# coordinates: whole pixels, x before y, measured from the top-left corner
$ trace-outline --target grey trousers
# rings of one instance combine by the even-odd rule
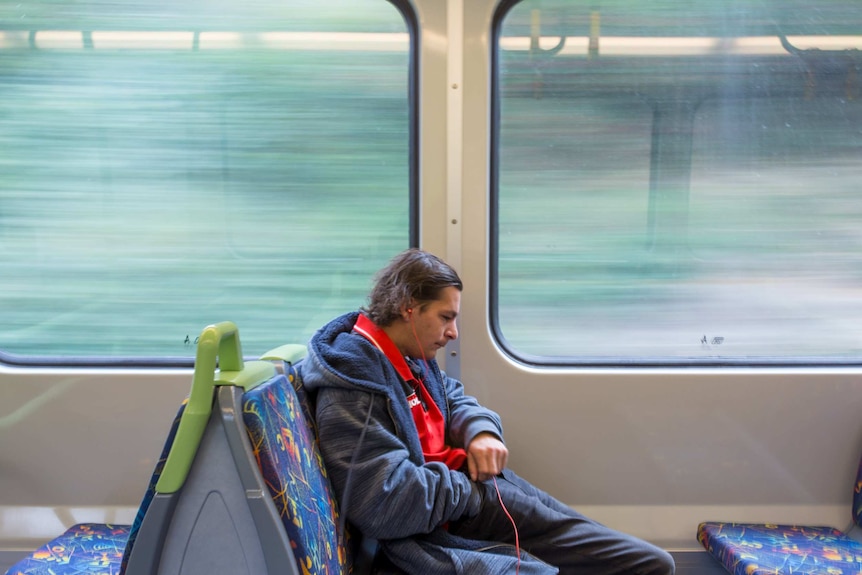
[[[673,575],[675,567],[672,557],[665,551],[643,540],[609,528],[579,513],[538,489],[508,469],[495,479],[502,499],[517,526],[520,549],[559,569],[561,575]],[[490,480],[483,483],[484,499],[481,512],[476,517],[450,524],[449,533],[466,538],[515,544],[514,528],[499,502],[494,482]]]

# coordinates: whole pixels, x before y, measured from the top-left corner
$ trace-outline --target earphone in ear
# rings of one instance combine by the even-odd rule
[[[410,314],[412,314],[413,309],[408,307],[406,311]]]

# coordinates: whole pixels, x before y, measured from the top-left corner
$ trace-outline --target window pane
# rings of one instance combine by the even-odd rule
[[[497,101],[499,108],[496,209],[496,330],[507,349],[528,361],[611,363],[710,362],[844,362],[862,359],[862,300],[857,296],[862,285],[862,208],[858,188],[862,155],[862,34],[862,4],[849,1],[743,0],[719,3],[685,0],[643,3],[604,1],[526,0],[503,10],[498,30]]]
[[[229,1],[114,2],[66,1],[2,4],[0,18],[9,28],[0,32],[0,256],[0,350],[10,354],[44,356],[193,356],[195,337],[205,325],[226,319],[238,323],[245,353],[254,354],[288,341],[304,342],[326,318],[362,304],[373,272],[410,243],[409,34],[399,10],[384,0],[293,1],[288,3]]]

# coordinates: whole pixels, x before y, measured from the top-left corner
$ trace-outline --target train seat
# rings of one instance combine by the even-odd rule
[[[852,513],[853,525],[846,533],[833,527],[825,526],[787,525],[725,522],[703,522],[697,528],[697,539],[711,555],[723,565],[726,570],[735,575],[845,575],[862,573],[862,460],[860,462],[854,491]]]
[[[230,321],[206,327],[199,339],[191,392],[175,419],[133,525],[78,524],[11,567],[6,575],[71,575],[100,574],[148,575],[157,573],[212,574],[267,574],[304,575],[320,573],[348,573],[352,561],[345,536],[339,535],[337,510],[317,446],[314,427],[288,378],[296,375],[289,357],[285,374],[271,361],[243,362],[238,331]],[[305,349],[294,345],[289,351],[298,359]]]
[[[318,446],[312,406],[301,384],[296,365],[292,362],[285,362],[285,375],[280,382],[269,382],[246,392],[243,398],[243,417],[254,455],[271,494],[275,506],[287,529],[301,573],[339,574],[348,572],[347,566],[352,564],[348,531],[339,522],[338,509]],[[284,354],[271,352],[263,357],[270,359],[282,358]]]
[[[379,549],[378,542],[371,538],[364,537],[345,522],[336,525],[337,517],[331,515],[335,510],[331,487],[328,480],[321,481],[316,493],[320,500],[309,499],[302,493],[295,493],[294,501],[310,501],[309,509],[320,508],[314,520],[303,524],[314,526],[318,530],[337,528],[342,539],[338,542],[346,548],[341,553],[349,553],[346,563],[352,566],[352,574],[357,575],[404,575],[404,572],[391,563]],[[294,344],[287,344],[263,354],[262,359],[281,363],[293,390],[293,394],[286,394],[284,401],[290,405],[283,405],[268,421],[269,426],[283,416],[282,409],[293,417],[298,417],[298,407],[307,426],[301,428],[310,432],[308,441],[313,443],[313,458],[309,458],[303,465],[310,467],[307,481],[319,481],[320,476],[314,468],[318,468],[323,477],[328,477],[317,444],[317,431],[314,402],[304,388],[301,373],[302,362],[294,359],[305,354],[305,347]],[[258,428],[257,422],[248,420],[254,417],[248,403],[244,410],[248,429],[254,443],[254,433],[250,430]],[[270,469],[274,462],[259,462],[261,469]],[[279,489],[278,484],[270,487],[274,498]],[[270,409],[283,402],[280,398],[273,403],[271,399]],[[267,448],[264,452],[270,458],[275,451]],[[310,535],[314,530],[304,531],[304,536]],[[270,440],[274,437],[272,433],[266,436]],[[312,555],[306,554],[306,559],[313,559]],[[332,569],[326,573],[340,573]],[[309,548],[313,548],[313,542],[309,542]],[[321,557],[320,564],[325,564]]]

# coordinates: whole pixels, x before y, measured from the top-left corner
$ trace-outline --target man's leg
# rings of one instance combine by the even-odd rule
[[[546,562],[559,568],[561,574],[620,575],[671,575],[675,572],[673,560],[667,552],[642,540],[606,527],[584,516],[533,486],[507,469],[503,475],[496,478],[500,494],[517,527],[521,548]],[[452,533],[467,538],[515,543],[513,526],[500,504],[493,481],[484,483],[486,490],[486,498],[480,516],[462,523],[454,523],[451,527]]]

